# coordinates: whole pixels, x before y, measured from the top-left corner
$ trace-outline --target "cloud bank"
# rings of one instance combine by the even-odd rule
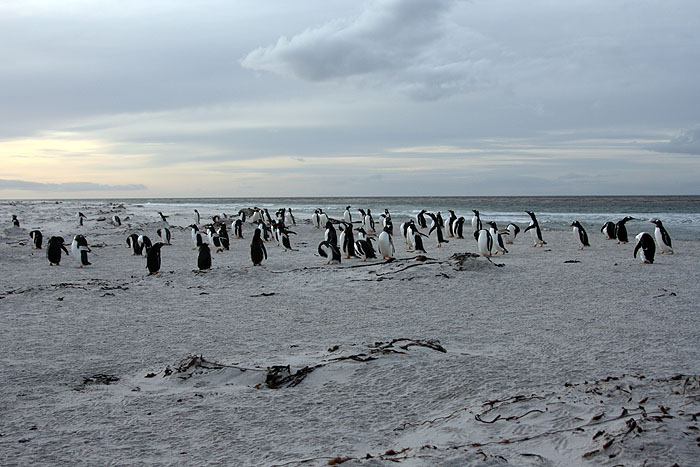
[[[0,179],[0,190],[20,190],[44,192],[78,192],[101,191],[129,191],[146,190],[147,186],[140,184],[112,185],[107,185],[90,182],[47,183],[34,182],[30,181],[6,179]]]
[[[648,146],[647,148],[657,152],[681,154],[700,155],[700,125],[695,127],[681,130],[678,136],[671,138],[667,143],[659,143]]]

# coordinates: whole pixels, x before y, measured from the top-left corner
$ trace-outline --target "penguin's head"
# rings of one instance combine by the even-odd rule
[[[650,222],[654,224],[658,227],[662,227],[662,221],[660,219],[654,218],[656,219],[651,219]]]

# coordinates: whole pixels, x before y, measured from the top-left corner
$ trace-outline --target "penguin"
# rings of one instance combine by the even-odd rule
[[[385,208],[384,213],[380,215],[382,224],[382,227],[387,227],[387,226],[392,224],[392,221],[391,216],[388,209]]]
[[[509,253],[505,246],[503,239],[499,231],[498,231],[496,223],[494,221],[490,221],[485,224],[490,226],[489,233],[492,238],[492,249],[494,248],[497,250],[492,254],[497,255],[499,251],[503,254]]]
[[[471,220],[472,230],[474,232],[476,232],[482,229],[482,223],[480,218],[480,214],[478,210],[471,210],[474,214]]]
[[[519,226],[513,223],[509,223],[505,230],[500,231],[503,235],[506,244],[513,244],[515,239],[521,230]]]
[[[356,253],[362,260],[362,262],[366,262],[367,259],[376,259],[376,254],[373,246],[371,242],[374,240],[372,237],[364,237],[366,238],[358,239],[355,243],[355,249]]]
[[[281,242],[285,252],[289,250],[292,251],[299,251],[292,248],[289,236],[289,234],[297,235],[295,234],[297,233],[286,228],[286,227],[283,223],[279,229],[279,234],[281,238]]]
[[[194,209],[194,225],[199,225],[201,220],[201,217],[199,211],[196,209]]]
[[[221,218],[219,215],[215,215],[213,216],[212,217],[212,222],[215,224],[220,222]]]
[[[207,270],[211,268],[212,262],[211,252],[208,244],[202,243],[199,248],[198,256],[197,261],[197,265],[199,270]]]
[[[672,246],[672,241],[670,236],[664,227],[660,219],[653,219],[649,222],[655,224],[655,238],[658,245],[659,250],[659,254],[663,254],[667,251],[670,255],[674,253]]]
[[[491,256],[492,252],[493,244],[493,239],[491,235],[486,229],[481,229],[474,232],[474,237],[477,241],[478,248],[481,255],[487,258]]]
[[[262,212],[259,208],[255,207],[254,206],[254,210],[250,220],[252,224],[256,224],[262,220],[263,220],[263,216]]]
[[[210,225],[207,229],[207,233],[208,239],[209,244],[215,247],[216,248],[215,252],[218,253],[222,252],[223,248],[219,237],[215,232],[213,227],[211,226]]]
[[[459,239],[463,239],[463,230],[465,221],[464,217],[461,216],[455,220],[453,224],[453,234],[455,238]]]
[[[335,246],[338,247],[337,233],[333,225],[330,221],[327,221],[325,225],[326,229],[324,233],[324,241],[331,243]]]
[[[226,224],[222,222],[217,230],[217,234],[219,238],[222,247],[224,251],[229,251],[230,247],[230,241],[227,229]]]
[[[418,224],[418,228],[419,227],[424,229],[427,228],[427,223],[425,217],[425,215],[427,211],[423,208],[416,216],[416,220]]]
[[[141,249],[142,254],[143,256],[147,256],[148,252],[152,245],[152,243],[149,237],[145,235],[139,235],[138,238],[138,243]]]
[[[88,252],[91,251],[88,245],[87,241],[83,235],[79,234],[75,236],[71,245],[71,256],[73,256],[78,265],[77,268],[82,268],[83,266],[87,266],[91,264],[88,259]]]
[[[76,215],[79,227],[84,225],[84,219],[86,219],[86,217],[82,212],[78,212]]]
[[[198,227],[194,223],[189,226],[191,230],[191,236],[194,246],[193,250],[194,249],[198,249],[200,245],[201,247],[202,241],[202,237]]]
[[[46,248],[47,257],[50,266],[56,265],[60,265],[62,250],[67,254],[69,253],[65,246],[65,242],[63,238],[57,236],[53,236],[48,239],[47,245],[47,250]]]
[[[20,227],[20,222],[16,215],[12,215],[12,223],[13,227],[18,228]]]
[[[541,247],[547,244],[543,239],[540,227],[535,215],[532,211],[527,211],[523,211],[528,214],[531,218],[529,226],[523,231],[527,232],[529,229],[534,242],[533,247],[537,247],[538,245]]]
[[[570,224],[573,228],[573,232],[575,237],[579,244],[579,249],[582,250],[586,247],[590,247],[587,234],[585,230],[578,220],[576,220]]]
[[[157,229],[157,234],[161,240],[164,245],[171,245],[170,241],[171,235],[170,230],[167,228],[159,228],[161,229]]]
[[[380,234],[378,238],[378,250],[381,255],[383,259],[392,259],[394,256],[395,250],[392,239],[391,234],[388,228],[384,228]]]
[[[457,217],[454,211],[453,210],[449,210],[447,211],[451,214],[450,215],[445,223],[447,236],[450,237],[455,237],[454,232],[454,223],[457,219]]]
[[[261,237],[261,229],[256,227],[253,238],[251,242],[251,259],[254,266],[258,266],[262,264],[263,259],[267,260],[267,252],[263,241]],[[258,225],[264,225],[263,223]]]
[[[122,223],[120,217],[117,215],[113,215],[112,218],[112,224],[116,227],[122,226],[121,225]]]
[[[234,237],[239,239],[243,239],[242,226],[243,225],[240,219],[236,219],[234,222]]]
[[[328,259],[327,264],[337,263],[341,263],[341,254],[336,244],[332,243],[328,241],[322,241],[318,246],[318,251],[319,255],[323,257]]]
[[[38,230],[32,230],[29,234],[30,238],[32,239],[33,245],[33,249],[42,249],[42,244],[43,238],[42,233]]]
[[[167,219],[169,216],[164,215],[162,212],[158,211],[159,216],[161,217],[162,221],[166,223],[168,222]]]
[[[136,234],[132,234],[126,238],[126,242],[128,247],[132,249],[132,256],[141,256],[143,248],[139,242],[139,236]]]
[[[321,224],[320,223],[320,214],[319,209],[316,209],[312,215],[312,224],[315,228],[320,229]]]
[[[352,224],[352,215],[350,211],[351,206],[349,205],[347,206],[346,207],[343,216],[344,222],[349,223],[347,224]]]
[[[619,244],[624,244],[628,243],[628,236],[625,224],[631,220],[635,220],[635,218],[627,216],[615,224],[615,234]]]
[[[414,223],[409,226],[409,234],[411,237],[411,245],[414,251],[425,253],[427,252],[424,247],[423,242],[421,237],[427,237],[427,235],[420,233]]]
[[[371,213],[371,209],[367,208],[367,213],[364,218],[364,223],[365,229],[369,232],[375,232],[375,222],[373,217]]]
[[[399,232],[402,236],[404,238],[406,245],[410,245],[409,237],[410,231],[410,227],[411,225],[415,225],[414,221],[411,218],[410,220],[402,223],[399,227]]]
[[[607,241],[608,240],[616,239],[615,226],[614,222],[608,221],[602,226],[601,231],[605,236]]]
[[[346,223],[344,228],[341,234],[340,243],[342,253],[345,255],[345,259],[349,259],[352,257],[356,257],[355,247],[355,243],[352,225],[351,223]]]
[[[642,264],[652,264],[654,261],[654,257],[656,246],[653,239],[651,235],[645,232],[641,232],[635,237],[637,241],[634,251],[634,257],[636,258],[639,250],[641,249],[640,257]]]
[[[264,211],[264,219],[268,224],[272,222],[272,221],[271,217],[267,208],[265,208]]]
[[[326,225],[329,220],[328,215],[321,210],[323,209],[319,209],[319,226],[321,226],[325,228]]]
[[[444,239],[441,225],[440,224],[440,219],[435,215],[431,213],[426,213],[432,219],[433,223],[429,232],[428,236],[434,231],[436,231],[437,248],[441,248],[442,243],[449,243],[449,240]]]
[[[161,266],[161,249],[164,244],[160,242],[157,242],[148,249],[146,265],[149,271],[149,275],[153,275],[157,274]]]
[[[292,212],[292,208],[287,208],[287,210],[285,216],[285,224],[288,225],[296,225],[296,222]]]

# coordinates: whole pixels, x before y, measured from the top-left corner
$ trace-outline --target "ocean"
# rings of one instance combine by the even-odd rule
[[[653,232],[653,225],[648,221],[653,218],[660,218],[673,238],[688,240],[700,240],[700,196],[558,196],[554,197],[393,197],[263,198],[180,198],[130,199],[122,201],[138,205],[141,209],[181,215],[191,214],[196,207],[204,217],[225,213],[233,216],[240,208],[254,207],[267,208],[272,213],[280,207],[292,208],[294,215],[300,219],[309,219],[315,208],[322,208],[330,217],[341,218],[346,205],[350,205],[353,216],[359,215],[357,208],[370,209],[376,219],[387,208],[395,223],[414,217],[422,208],[432,212],[440,211],[445,218],[449,215],[448,210],[452,209],[458,215],[471,219],[473,209],[479,210],[483,220],[494,220],[501,228],[511,221],[524,227],[530,221],[525,209],[535,212],[542,228],[554,230],[568,230],[572,220],[579,220],[591,235],[597,233],[606,221],[616,221],[628,215],[638,219],[627,224],[630,234],[644,231]],[[108,203],[118,200],[100,200]]]

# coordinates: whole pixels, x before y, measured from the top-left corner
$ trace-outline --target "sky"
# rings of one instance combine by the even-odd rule
[[[81,198],[337,196],[406,196],[700,194],[700,1],[546,0],[310,0],[110,1],[88,0],[0,1],[0,199]]]

